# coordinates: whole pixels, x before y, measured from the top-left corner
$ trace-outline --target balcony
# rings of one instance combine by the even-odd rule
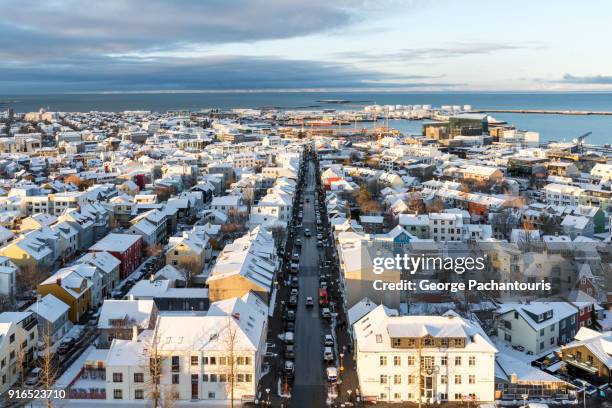
[[[573,355],[569,354],[565,356],[564,357],[564,361],[569,364],[573,365],[573,366],[588,372],[592,374],[595,374],[599,372],[598,368],[593,366],[590,362],[587,362],[576,359],[577,358]]]

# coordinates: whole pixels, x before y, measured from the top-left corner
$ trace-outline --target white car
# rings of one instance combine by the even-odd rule
[[[330,382],[336,382],[338,377],[338,369],[335,367],[331,366],[326,368],[326,373],[327,381]]]
[[[329,334],[326,334],[324,337],[324,345],[328,347],[332,347],[334,345],[334,341],[333,337]]]

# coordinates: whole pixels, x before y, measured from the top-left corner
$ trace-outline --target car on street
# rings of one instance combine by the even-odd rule
[[[336,382],[338,377],[338,371],[337,367],[333,366],[331,366],[326,368],[326,377],[328,382]]]
[[[297,247],[301,247],[302,244],[302,240],[299,238],[298,237],[295,241],[295,246]]]
[[[287,321],[285,324],[285,329],[288,331],[295,331],[295,322],[291,321]]]
[[[289,299],[289,306],[297,306],[298,300],[297,296],[291,296]]]
[[[324,345],[330,347],[334,345],[334,340],[331,334],[326,334],[324,337]]]
[[[293,288],[298,288],[299,286],[299,279],[295,276],[293,276],[291,280],[290,287]]]
[[[322,247],[324,246],[322,241],[320,240],[318,240],[316,245],[318,246],[316,247]]]
[[[292,258],[293,261],[298,262],[299,260],[300,254],[298,252],[294,252]]]
[[[295,288],[292,288],[290,292],[290,296],[298,296],[299,292],[299,290]]]
[[[311,234],[310,229],[306,228],[304,231],[304,236],[307,237],[311,237]]]
[[[325,347],[323,353],[323,360],[328,363],[333,361],[334,359],[334,355],[333,351],[331,347]]]
[[[308,296],[305,301],[305,306],[308,307],[313,307],[314,303],[313,297],[309,296]]]
[[[26,386],[35,386],[39,381],[41,376],[42,370],[40,367],[35,367],[28,375],[25,380],[24,382]]]
[[[295,311],[291,310],[288,310],[286,313],[286,320],[290,322],[296,321],[295,320]]]
[[[325,319],[331,319],[331,313],[329,309],[330,308],[322,308],[321,311],[321,316]]]
[[[66,338],[61,341],[57,351],[59,355],[62,355],[67,354],[70,349],[76,344],[76,340],[73,338],[69,337],[67,338]]]
[[[292,378],[294,374],[294,365],[293,361],[287,360],[286,360],[284,364],[284,370],[285,376],[286,374],[288,378]]]
[[[295,346],[291,344],[289,344],[285,346],[285,350],[284,355],[286,359],[293,360],[295,357]]]
[[[294,343],[294,332],[292,331],[288,331],[284,333],[283,339],[284,343],[289,345]]]

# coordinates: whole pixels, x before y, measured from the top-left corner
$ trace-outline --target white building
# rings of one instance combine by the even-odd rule
[[[240,298],[232,298],[212,304],[207,314],[184,313],[174,312],[160,315],[155,328],[134,336],[131,340],[113,340],[106,360],[106,395],[108,400],[135,400],[149,398],[155,373],[158,372],[159,390],[163,398],[166,393],[172,393],[177,400],[207,400],[228,401],[233,382],[235,400],[254,399],[257,393],[257,385],[263,374],[261,370],[267,331],[267,307],[256,295],[248,294]],[[159,358],[159,369],[156,370],[155,357]]]
[[[431,236],[436,242],[456,241],[460,241],[463,234],[463,218],[461,214],[449,213],[429,213],[429,228]]]
[[[380,305],[363,316],[353,324],[357,370],[362,398],[368,401],[400,402],[404,401],[417,402],[420,396],[423,401],[462,401],[467,398],[476,401],[494,401],[495,355],[497,350],[477,323],[465,319],[450,311],[441,316],[399,316],[397,311]]]
[[[557,184],[547,184],[544,188],[546,200],[549,204],[571,206],[575,206],[579,204],[579,198],[583,190],[579,187],[567,185]]]

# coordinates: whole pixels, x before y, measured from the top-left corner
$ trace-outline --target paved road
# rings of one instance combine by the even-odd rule
[[[309,228],[312,233],[310,238],[303,237],[303,243],[301,252],[299,278],[300,285],[296,324],[296,371],[291,403],[291,407],[324,407],[326,395],[324,372],[324,367],[322,359],[322,341],[323,335],[330,332],[329,323],[319,318],[318,297],[318,282],[319,251],[316,245],[316,221],[314,209],[314,164],[310,161],[307,176],[307,185],[303,196],[311,202],[304,203],[303,218],[303,228]],[[306,309],[303,305],[307,296],[312,296],[315,301],[315,307]]]

